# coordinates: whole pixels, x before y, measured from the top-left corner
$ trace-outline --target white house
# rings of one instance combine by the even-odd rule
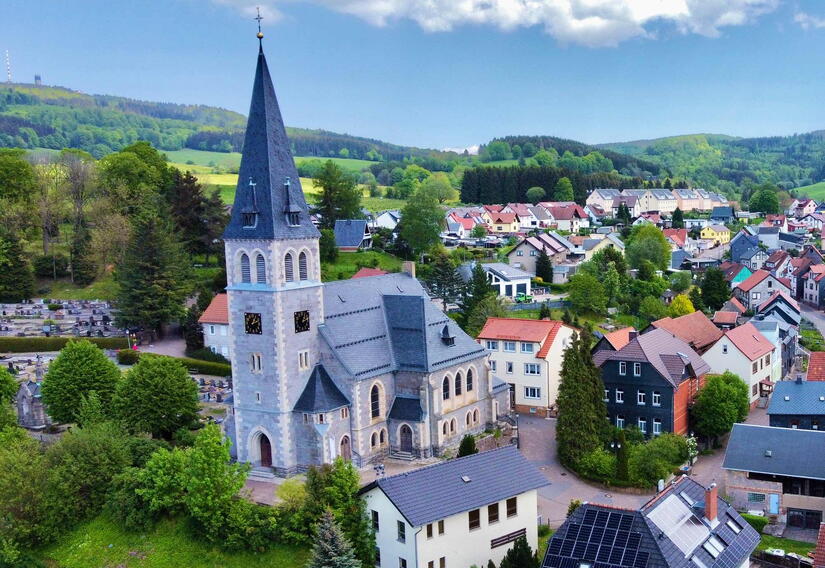
[[[708,351],[701,356],[709,365],[713,373],[719,374],[730,371],[737,375],[745,382],[749,389],[749,399],[752,406],[757,401],[761,393],[760,381],[772,379],[772,363],[775,353],[775,347],[751,322],[727,331]]]
[[[544,415],[555,405],[558,393],[563,352],[572,340],[575,330],[559,321],[547,320],[528,320],[512,318],[489,318],[476,339],[490,352],[489,363],[493,372],[511,386],[511,407],[515,407],[518,412],[533,413]]]
[[[536,229],[540,227],[540,222],[529,205],[522,203],[509,203],[501,209],[501,213],[513,213],[517,215],[520,223],[520,227],[525,230]]]
[[[502,263],[484,263],[482,266],[487,274],[488,280],[493,288],[497,290],[499,296],[514,298],[520,294],[530,295],[531,291],[531,281],[532,275],[518,268]],[[469,281],[472,275],[473,263],[464,263],[459,268],[459,273],[465,281]]]
[[[231,356],[232,340],[230,331],[227,294],[222,293],[216,295],[198,320],[202,327],[204,342],[204,346],[209,349],[214,353],[219,354],[231,360]]]
[[[376,216],[372,224],[373,228],[385,228],[394,231],[396,228],[401,218],[400,211],[394,210],[390,210],[382,212]]]
[[[366,502],[367,515],[371,519],[376,541],[376,566],[387,568],[468,568],[472,566],[487,566],[489,559],[497,565],[518,538],[524,536],[533,550],[537,549],[537,489],[550,484],[536,467],[528,462],[514,445],[437,463],[406,473],[378,479],[363,488],[360,495]]]

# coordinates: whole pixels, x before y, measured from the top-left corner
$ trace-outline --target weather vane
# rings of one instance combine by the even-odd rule
[[[259,6],[256,7],[257,13],[257,14],[256,18],[254,18],[257,22],[258,26],[258,30],[257,37],[260,41],[264,36],[264,35],[261,30],[261,21],[263,18],[261,15]]]

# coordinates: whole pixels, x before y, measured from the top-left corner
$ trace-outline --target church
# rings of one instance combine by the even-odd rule
[[[233,381],[233,405],[226,426],[235,457],[261,474],[288,476],[342,456],[361,468],[390,456],[409,460],[436,456],[458,445],[463,435],[479,433],[509,411],[509,386],[491,373],[486,351],[437,308],[413,274],[401,273],[322,283],[318,231],[311,221],[262,47],[259,51],[235,201],[224,235]]]

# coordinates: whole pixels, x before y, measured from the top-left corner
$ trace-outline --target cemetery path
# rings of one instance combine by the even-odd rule
[[[185,357],[186,344],[183,338],[173,337],[175,338],[166,338],[155,342],[149,345],[141,346],[142,351],[177,357]]]

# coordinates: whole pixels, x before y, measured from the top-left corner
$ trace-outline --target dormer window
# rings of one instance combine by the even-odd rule
[[[244,228],[254,228],[257,224],[257,214],[253,212],[246,212],[242,214],[242,223]]]
[[[296,226],[300,225],[299,214],[294,212],[287,214],[287,220],[289,225],[292,226]]]
[[[451,347],[455,345],[455,336],[450,330],[448,325],[445,325],[441,333],[441,339],[444,344]]]

